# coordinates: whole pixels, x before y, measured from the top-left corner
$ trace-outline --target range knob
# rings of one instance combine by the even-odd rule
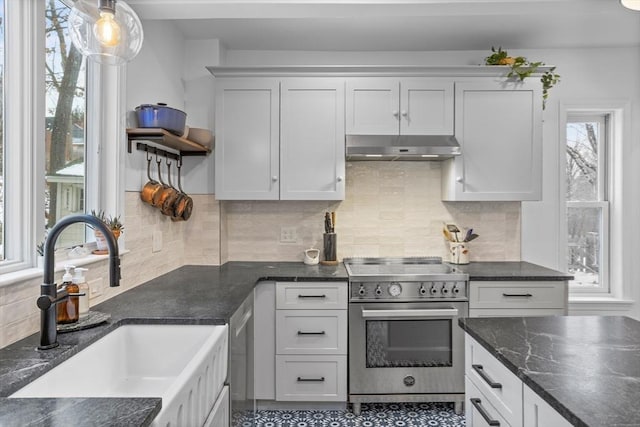
[[[443,283],[442,290],[441,289],[442,294],[446,296],[447,295],[449,295],[449,289],[446,284],[447,283]]]
[[[419,289],[419,293],[422,297],[423,296],[427,294],[427,290],[424,285],[425,284],[422,284]]]
[[[454,285],[454,288],[453,286],[452,291],[454,295],[458,295],[460,292],[460,288],[456,285]]]
[[[366,292],[366,291],[363,285],[361,284],[359,287],[358,294],[361,296],[365,296]]]
[[[436,285],[434,285],[436,284],[432,285],[430,289],[430,293],[433,295],[437,294],[438,290]]]
[[[398,297],[400,296],[402,292],[402,288],[400,284],[401,283],[394,282],[389,285],[388,290],[390,296],[394,297]]]
[[[382,290],[380,286],[381,285],[377,285],[375,291],[375,293],[378,297],[379,296],[382,294]]]

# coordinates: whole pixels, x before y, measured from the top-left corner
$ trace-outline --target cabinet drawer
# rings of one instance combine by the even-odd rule
[[[517,309],[528,308],[565,308],[567,303],[567,283],[563,281],[541,281],[533,282],[529,281],[517,282],[491,281],[470,281],[469,309],[486,308],[498,308],[502,309],[513,308]]]
[[[277,354],[347,354],[347,310],[277,310],[276,317],[277,342],[276,349]]]
[[[276,400],[281,401],[346,401],[347,379],[346,356],[276,356]]]
[[[500,413],[488,400],[480,391],[468,377],[465,377],[465,395],[466,401],[465,403],[466,427],[486,427],[490,426],[509,427],[514,427],[505,420]],[[498,424],[494,424],[497,420]]]
[[[465,341],[465,375],[478,389],[484,395],[486,399],[512,427],[522,427],[522,381],[510,371],[470,336],[466,334]]]
[[[276,284],[276,309],[347,309],[348,293],[348,286],[346,282],[310,282],[300,283],[280,282]]]

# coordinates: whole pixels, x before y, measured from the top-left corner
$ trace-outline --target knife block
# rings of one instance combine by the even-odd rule
[[[325,233],[323,236],[323,249],[324,259],[320,264],[327,265],[338,265],[337,256],[337,237],[336,233]]]

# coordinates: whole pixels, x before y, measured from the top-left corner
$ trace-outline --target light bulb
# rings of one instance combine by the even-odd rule
[[[121,37],[121,32],[119,24],[114,19],[114,14],[108,11],[100,11],[100,19],[98,19],[94,25],[93,30],[95,36],[100,43],[104,46],[111,47],[119,44]]]

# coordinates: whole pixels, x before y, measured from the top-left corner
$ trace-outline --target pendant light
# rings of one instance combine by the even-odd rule
[[[99,63],[111,65],[120,65],[133,59],[141,49],[144,35],[141,23],[135,12],[123,0],[77,0],[72,9],[69,16],[69,26],[71,41],[81,52],[85,56]]]
[[[621,4],[625,7],[632,10],[639,11],[640,11],[640,0],[620,0]]]

